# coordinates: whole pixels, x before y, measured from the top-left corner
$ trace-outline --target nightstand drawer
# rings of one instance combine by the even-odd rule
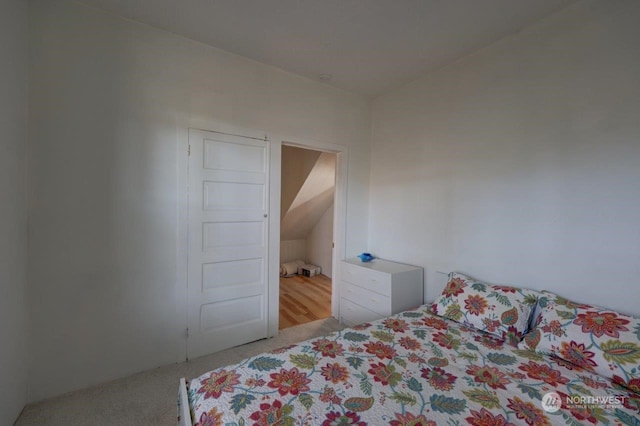
[[[380,294],[344,281],[342,282],[342,297],[346,298],[368,309],[385,316],[391,315],[391,299]]]
[[[385,296],[390,297],[391,295],[391,275],[360,267],[347,263],[343,263],[343,267],[342,276],[344,280]]]
[[[369,310],[347,299],[343,298],[341,300],[341,322],[351,326],[367,322],[382,318],[384,316]]]

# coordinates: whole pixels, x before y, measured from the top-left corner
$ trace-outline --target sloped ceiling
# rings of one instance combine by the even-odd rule
[[[313,167],[309,172],[294,199],[281,220],[281,241],[305,239],[329,207],[333,204],[335,188],[335,176],[336,158],[335,154],[322,152],[318,157]],[[283,174],[283,181],[287,178]]]
[[[537,21],[570,4],[576,0],[80,0],[86,4],[197,40],[222,49],[314,79],[327,75],[329,84],[370,97],[375,96],[492,43]]]
[[[313,169],[318,159],[322,152],[314,150],[282,145],[281,166],[282,179],[281,184],[281,218],[283,218],[291,206],[310,173]]]

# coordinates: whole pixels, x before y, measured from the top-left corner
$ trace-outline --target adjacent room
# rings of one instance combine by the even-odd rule
[[[275,418],[283,424],[608,424],[635,425],[640,419],[640,225],[640,2],[636,0],[309,0],[5,0],[0,11],[0,425],[268,424]]]
[[[332,300],[333,226],[334,216],[336,176],[336,154],[287,145],[282,146],[281,188],[280,269],[280,310],[279,329],[330,317]]]

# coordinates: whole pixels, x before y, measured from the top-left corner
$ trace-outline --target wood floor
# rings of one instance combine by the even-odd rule
[[[318,275],[313,277],[295,276],[287,278],[280,278],[280,301],[279,328],[282,329],[320,319],[331,317],[331,298],[332,284],[331,279],[324,275]]]

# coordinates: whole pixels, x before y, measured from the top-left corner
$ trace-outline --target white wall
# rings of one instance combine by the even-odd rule
[[[183,140],[189,122],[212,123],[216,122],[258,130],[292,140],[316,141],[347,146],[349,151],[360,153],[349,157],[348,204],[346,253],[354,253],[367,242],[366,229],[361,223],[368,206],[368,139],[370,128],[370,107],[366,99],[176,36],[65,1],[31,3],[31,94],[30,98],[32,159],[30,168],[31,196],[30,278],[32,287],[32,340],[37,350],[32,351],[29,400],[36,400],[178,360],[184,348],[183,277],[178,275],[177,260],[186,254],[177,252],[180,229],[177,213],[183,189],[178,186],[179,163],[187,160]]]
[[[600,1],[588,0],[576,4],[534,26],[375,100],[373,107],[373,132],[371,166],[370,249],[377,255],[427,267],[428,271],[439,269],[457,269],[483,279],[549,289],[580,301],[595,303],[640,315],[640,260],[640,24],[640,2],[633,0]],[[441,289],[427,288],[427,299],[433,299]]]
[[[306,239],[307,246],[306,250],[309,263],[316,265],[321,266],[323,274],[331,278],[332,276],[332,259],[333,251],[332,247],[333,239],[333,228],[334,206],[333,203],[324,213],[321,218],[314,227]]]
[[[281,264],[298,260],[306,261],[307,257],[307,239],[300,239],[298,240],[284,240],[280,242],[280,262]]]
[[[12,0],[0,2],[0,425],[12,425],[26,402],[27,362],[27,339],[28,323],[26,297],[26,190],[25,184],[27,104],[27,38],[27,3],[22,0]]]

